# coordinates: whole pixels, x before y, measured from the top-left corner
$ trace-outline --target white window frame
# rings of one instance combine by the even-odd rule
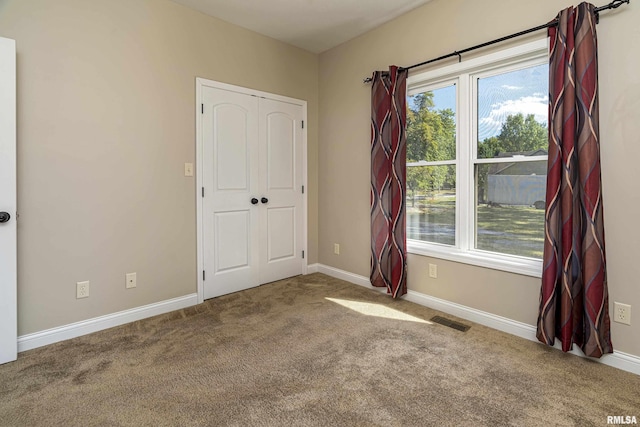
[[[456,159],[456,193],[455,246],[408,239],[407,244],[409,253],[437,258],[535,277],[542,277],[542,260],[475,249],[475,192],[474,173],[476,164],[501,162],[502,159],[477,159],[477,148],[475,142],[477,135],[477,102],[467,102],[474,96],[477,89],[476,79],[532,66],[548,63],[548,42],[547,38],[523,44],[454,64],[412,75],[407,80],[407,95],[413,95],[455,83],[456,87]],[[546,160],[546,156],[534,156],[526,161]],[[514,159],[503,159],[509,163]]]

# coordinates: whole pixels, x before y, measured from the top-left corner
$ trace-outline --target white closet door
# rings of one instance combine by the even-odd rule
[[[204,190],[202,210],[204,281],[204,295],[205,299],[257,286],[261,284],[301,274],[303,267],[303,166],[303,106],[264,98],[245,93],[204,86],[202,90],[202,179]]]
[[[204,264],[206,274],[204,293],[205,299],[258,286],[259,224],[260,203],[255,203],[259,197],[258,190],[258,98],[224,90],[207,87],[203,91],[203,115],[202,119],[203,151],[203,179],[205,195],[203,202]]]
[[[301,106],[268,99],[260,99],[260,183],[261,195],[269,202],[263,203],[260,218],[260,282],[265,283],[300,274],[302,270],[303,223],[302,188],[303,177],[302,170],[302,124],[303,114]]]

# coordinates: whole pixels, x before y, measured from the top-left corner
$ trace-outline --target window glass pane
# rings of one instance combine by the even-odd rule
[[[454,160],[456,156],[456,119],[455,115],[456,101],[456,85],[446,87],[420,93],[407,98],[407,163],[430,161]]]
[[[510,157],[514,155],[546,155],[548,146],[547,120],[548,114],[548,64],[540,65],[483,78],[477,80],[477,98],[478,116],[477,121],[478,149],[478,158]]]
[[[547,161],[534,161],[532,162],[520,162],[498,163],[476,165],[476,248],[489,251],[535,258],[542,258],[544,235],[544,213]]]
[[[456,193],[455,183],[456,171],[454,165],[445,165],[443,166],[419,166],[407,167],[407,238],[440,244],[455,245],[455,227]]]

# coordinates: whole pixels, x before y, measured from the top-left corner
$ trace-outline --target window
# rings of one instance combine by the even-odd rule
[[[546,39],[412,76],[408,79],[407,146],[407,237],[410,252],[536,276],[541,276],[541,262],[544,237],[544,207],[547,167],[548,63]]]
[[[455,115],[456,97],[456,84],[449,84],[443,87],[421,92],[408,97],[407,128],[407,238],[448,245],[455,245],[456,191],[456,119]]]

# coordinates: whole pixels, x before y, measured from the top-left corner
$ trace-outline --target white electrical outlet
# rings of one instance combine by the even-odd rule
[[[88,281],[85,281],[81,282],[77,282],[76,293],[76,298],[78,299],[85,298],[89,297],[90,289],[90,282]]]
[[[620,323],[624,324],[631,325],[631,307],[630,305],[614,302],[614,321]]]
[[[334,246],[334,254],[339,255],[340,253],[340,245],[337,243],[335,243]]]
[[[433,278],[437,278],[437,266],[438,265],[429,263],[428,268],[429,266],[429,277]]]
[[[135,288],[137,285],[137,273],[133,272],[135,273],[127,273],[126,276],[126,287],[127,289],[131,288]]]

